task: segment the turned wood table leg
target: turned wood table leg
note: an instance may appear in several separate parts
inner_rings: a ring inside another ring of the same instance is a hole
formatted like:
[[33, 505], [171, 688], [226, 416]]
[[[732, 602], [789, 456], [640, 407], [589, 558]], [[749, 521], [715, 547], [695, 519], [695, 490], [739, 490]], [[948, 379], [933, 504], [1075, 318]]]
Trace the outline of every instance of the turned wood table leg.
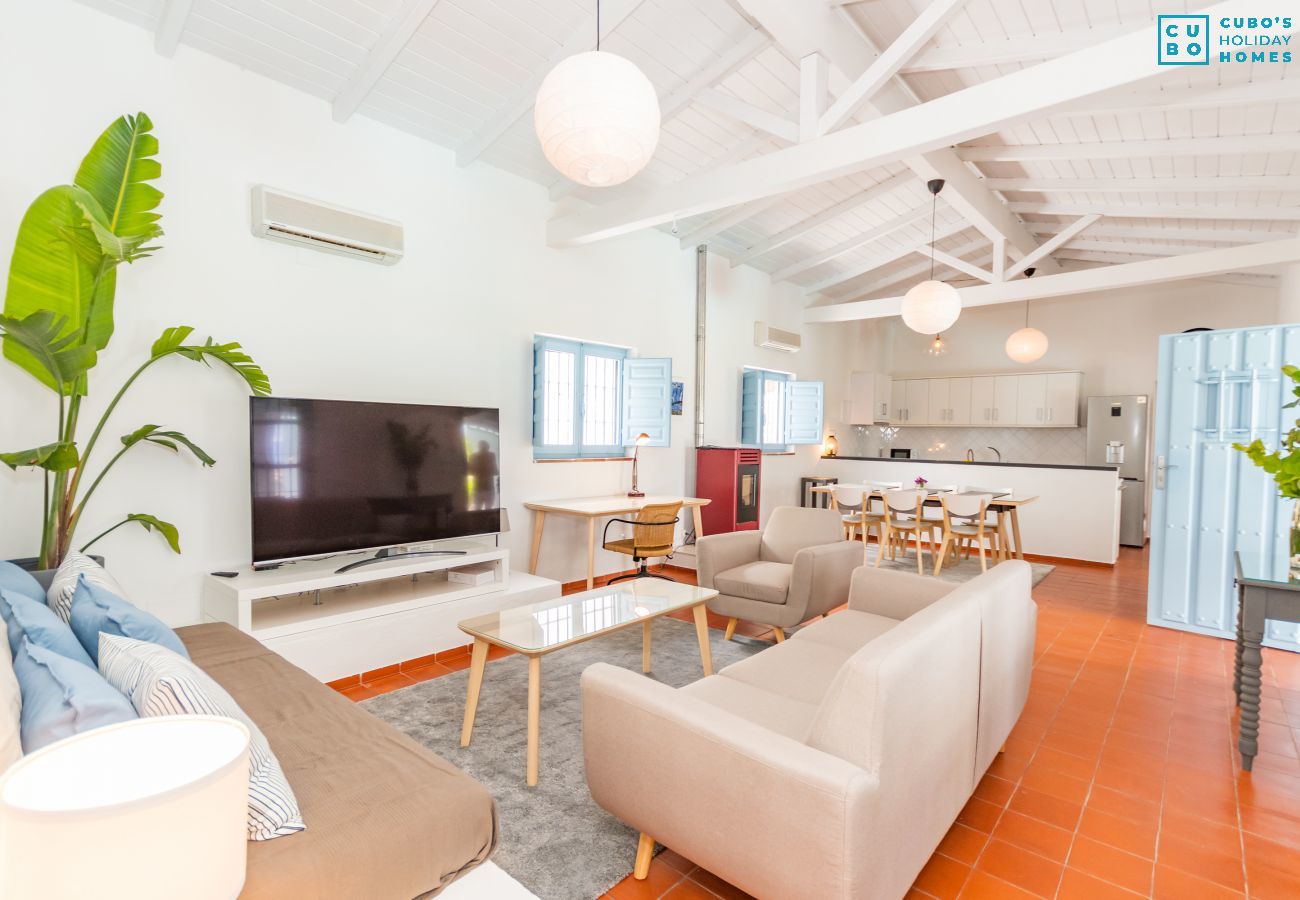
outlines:
[[1241, 754], [1243, 770], [1250, 771], [1258, 748], [1261, 672], [1262, 659], [1261, 646], [1263, 635], [1262, 628], [1254, 630], [1252, 622], [1244, 625], [1241, 673], [1240, 678], [1240, 719], [1238, 747]]
[[1244, 643], [1244, 606], [1245, 586], [1238, 586], [1237, 593], [1237, 614], [1234, 659], [1234, 673], [1233, 686], [1236, 703], [1240, 705], [1242, 695], [1241, 690], [1242, 667]]

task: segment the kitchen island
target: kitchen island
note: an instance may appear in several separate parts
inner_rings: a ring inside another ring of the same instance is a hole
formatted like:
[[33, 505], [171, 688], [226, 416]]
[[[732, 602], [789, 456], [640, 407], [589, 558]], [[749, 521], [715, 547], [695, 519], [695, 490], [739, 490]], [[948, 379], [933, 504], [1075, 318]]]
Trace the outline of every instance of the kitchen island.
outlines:
[[912, 487], [915, 478], [924, 476], [930, 487], [956, 486], [967, 490], [973, 487], [1008, 490], [1015, 496], [1036, 496], [1038, 500], [1020, 510], [1023, 551], [1030, 554], [1113, 564], [1118, 555], [1121, 481], [1115, 468], [1097, 466], [975, 462], [842, 456], [820, 458], [816, 475], [837, 478], [840, 483], [901, 482], [905, 488]]

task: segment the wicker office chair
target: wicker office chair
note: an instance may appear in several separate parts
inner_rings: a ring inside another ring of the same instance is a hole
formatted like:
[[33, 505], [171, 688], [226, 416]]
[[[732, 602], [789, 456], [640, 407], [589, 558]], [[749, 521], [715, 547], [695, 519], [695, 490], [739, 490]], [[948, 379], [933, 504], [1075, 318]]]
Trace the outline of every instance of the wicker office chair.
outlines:
[[[649, 572], [647, 566], [647, 559], [654, 557], [670, 557], [674, 548], [675, 525], [678, 521], [682, 502], [661, 504], [648, 504], [637, 513], [635, 519], [611, 519], [607, 524], [602, 537], [603, 549], [631, 556], [638, 567], [635, 573], [610, 579], [610, 584], [623, 580], [642, 578], [658, 578], [671, 581], [676, 580], [666, 576]], [[612, 541], [608, 540], [609, 527], [616, 523], [628, 524], [633, 527], [632, 537]]]

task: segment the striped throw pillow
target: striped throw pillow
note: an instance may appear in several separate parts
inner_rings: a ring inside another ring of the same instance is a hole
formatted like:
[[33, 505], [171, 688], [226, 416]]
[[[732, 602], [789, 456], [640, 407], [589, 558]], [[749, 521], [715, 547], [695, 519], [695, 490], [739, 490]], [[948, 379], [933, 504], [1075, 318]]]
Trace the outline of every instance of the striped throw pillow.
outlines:
[[104, 588], [120, 598], [126, 598], [126, 593], [117, 582], [100, 564], [90, 557], [73, 551], [67, 555], [55, 573], [47, 593], [47, 604], [62, 620], [66, 624], [70, 623], [72, 602], [79, 579], [84, 575], [87, 583]]
[[292, 834], [305, 829], [296, 798], [265, 736], [223, 688], [190, 661], [163, 646], [105, 633], [100, 633], [99, 670], [111, 684], [128, 697], [141, 717], [192, 714], [225, 716], [243, 722], [251, 732], [248, 813], [249, 840], [260, 841]]

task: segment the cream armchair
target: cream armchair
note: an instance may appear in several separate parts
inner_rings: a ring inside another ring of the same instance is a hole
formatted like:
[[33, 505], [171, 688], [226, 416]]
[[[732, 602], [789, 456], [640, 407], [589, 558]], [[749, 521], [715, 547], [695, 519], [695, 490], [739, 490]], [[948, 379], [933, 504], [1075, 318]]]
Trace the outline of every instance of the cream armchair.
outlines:
[[778, 643], [785, 639], [784, 630], [846, 603], [853, 569], [862, 563], [861, 545], [845, 540], [839, 512], [828, 509], [781, 507], [774, 510], [765, 529], [704, 536], [697, 543], [699, 585], [719, 591], [719, 595], [707, 605], [712, 612], [729, 618], [725, 638], [730, 639], [740, 618], [772, 626]]

